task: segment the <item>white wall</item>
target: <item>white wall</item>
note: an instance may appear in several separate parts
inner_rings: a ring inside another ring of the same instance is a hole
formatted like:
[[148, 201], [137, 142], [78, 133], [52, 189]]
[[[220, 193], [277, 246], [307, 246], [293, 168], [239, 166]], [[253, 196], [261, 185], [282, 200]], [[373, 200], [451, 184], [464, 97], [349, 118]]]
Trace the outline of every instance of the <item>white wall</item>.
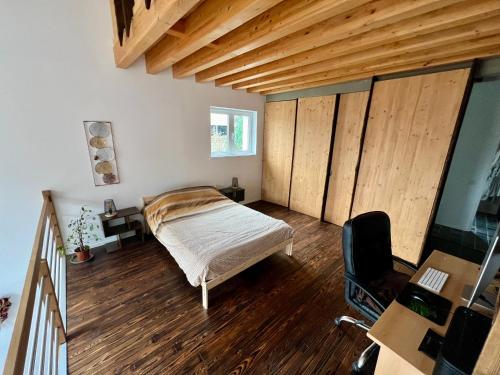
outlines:
[[[139, 204], [141, 196], [158, 193], [174, 187], [196, 184], [230, 185], [232, 176], [239, 177], [240, 185], [246, 188], [247, 201], [260, 200], [261, 156], [261, 142], [264, 99], [260, 95], [195, 83], [193, 79], [172, 80], [170, 70], [155, 76], [146, 74], [143, 60], [126, 70], [115, 69], [112, 52], [112, 28], [108, 0], [29, 0], [7, 2], [0, 13], [0, 179], [0, 296], [11, 296], [16, 304], [19, 297], [32, 244], [35, 228], [42, 202], [41, 189], [53, 189], [59, 215], [63, 222], [74, 215], [80, 204], [87, 204], [100, 211], [104, 198], [113, 198], [119, 208]], [[232, 158], [210, 159], [209, 128], [209, 105], [258, 110], [258, 139], [257, 156]], [[94, 187], [83, 126], [83, 120], [108, 120], [112, 123], [121, 184], [102, 187]], [[12, 317], [0, 329], [0, 371], [7, 348], [6, 342], [13, 324]]]
[[453, 157], [435, 222], [439, 224], [465, 231], [470, 230], [484, 189], [488, 173], [500, 140], [500, 80], [473, 84], [473, 88]]

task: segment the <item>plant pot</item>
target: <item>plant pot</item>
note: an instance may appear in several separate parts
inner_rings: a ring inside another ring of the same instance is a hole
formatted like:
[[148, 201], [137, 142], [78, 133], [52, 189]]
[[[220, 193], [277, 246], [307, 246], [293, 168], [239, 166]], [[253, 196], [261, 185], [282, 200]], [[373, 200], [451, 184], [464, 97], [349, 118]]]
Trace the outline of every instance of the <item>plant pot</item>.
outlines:
[[82, 248], [77, 248], [75, 251], [75, 255], [77, 259], [78, 262], [82, 262], [87, 260], [90, 256], [90, 250], [89, 246], [85, 246], [82, 250]]

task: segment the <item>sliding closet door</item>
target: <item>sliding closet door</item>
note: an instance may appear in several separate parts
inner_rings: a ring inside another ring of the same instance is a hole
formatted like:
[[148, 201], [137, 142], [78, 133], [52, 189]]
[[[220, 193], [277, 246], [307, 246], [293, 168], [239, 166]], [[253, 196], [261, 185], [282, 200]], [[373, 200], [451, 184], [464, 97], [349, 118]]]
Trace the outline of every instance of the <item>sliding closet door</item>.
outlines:
[[471, 69], [460, 69], [451, 71], [377, 82], [374, 87], [355, 195], [352, 216], [368, 211], [381, 210], [389, 214], [391, 221], [392, 241], [394, 254], [415, 264], [419, 261], [436, 199], [461, 104]]
[[297, 118], [290, 199], [290, 209], [315, 217], [319, 219], [321, 215], [330, 146], [336, 95], [320, 97], [302, 98], [298, 100]]
[[361, 140], [369, 93], [369, 91], [354, 93], [342, 94], [340, 98], [331, 164], [331, 172], [329, 177], [327, 198], [324, 216], [324, 220], [335, 224], [341, 226], [348, 220], [353, 197], [356, 169], [359, 159], [359, 155], [361, 147]]
[[288, 206], [292, 165], [296, 109], [296, 100], [291, 101], [273, 102], [266, 103], [265, 110], [263, 145], [262, 200], [275, 203], [284, 206]]

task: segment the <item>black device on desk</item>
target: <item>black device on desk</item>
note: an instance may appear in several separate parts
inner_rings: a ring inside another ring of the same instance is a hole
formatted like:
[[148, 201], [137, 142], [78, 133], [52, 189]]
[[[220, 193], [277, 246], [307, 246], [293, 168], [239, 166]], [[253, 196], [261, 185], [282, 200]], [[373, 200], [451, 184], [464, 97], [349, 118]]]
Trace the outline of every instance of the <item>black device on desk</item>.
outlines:
[[429, 328], [420, 345], [418, 350], [422, 352], [428, 356], [435, 361], [437, 358], [444, 342], [444, 337], [443, 337], [431, 329]]
[[439, 325], [444, 325], [448, 317], [452, 304], [449, 300], [425, 289], [413, 283], [408, 283], [403, 290], [398, 296], [396, 300], [401, 304], [409, 309]]
[[485, 316], [475, 311], [460, 305], [455, 311], [445, 336], [443, 344], [437, 358], [433, 373], [435, 375], [460, 375], [471, 374], [478, 359], [489, 332], [492, 321]]

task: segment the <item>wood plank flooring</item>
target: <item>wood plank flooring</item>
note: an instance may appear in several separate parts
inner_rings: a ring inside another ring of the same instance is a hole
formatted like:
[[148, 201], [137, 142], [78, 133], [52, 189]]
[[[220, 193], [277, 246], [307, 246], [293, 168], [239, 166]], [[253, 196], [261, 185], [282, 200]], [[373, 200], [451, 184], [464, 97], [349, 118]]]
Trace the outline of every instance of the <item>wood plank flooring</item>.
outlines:
[[68, 354], [70, 374], [342, 374], [350, 373], [351, 363], [370, 342], [359, 328], [347, 326], [335, 327], [334, 317], [344, 314], [359, 317], [357, 313], [345, 304], [343, 294], [343, 262], [341, 248], [341, 228], [267, 202], [257, 202], [249, 206], [269, 215], [286, 221], [295, 229], [294, 252], [293, 259], [280, 252], [268, 258], [210, 291], [208, 312], [201, 307], [201, 289], [192, 287], [187, 281], [185, 275], [162, 245], [153, 239], [129, 244], [120, 251], [110, 254], [97, 251], [93, 262], [78, 266], [68, 265]]

